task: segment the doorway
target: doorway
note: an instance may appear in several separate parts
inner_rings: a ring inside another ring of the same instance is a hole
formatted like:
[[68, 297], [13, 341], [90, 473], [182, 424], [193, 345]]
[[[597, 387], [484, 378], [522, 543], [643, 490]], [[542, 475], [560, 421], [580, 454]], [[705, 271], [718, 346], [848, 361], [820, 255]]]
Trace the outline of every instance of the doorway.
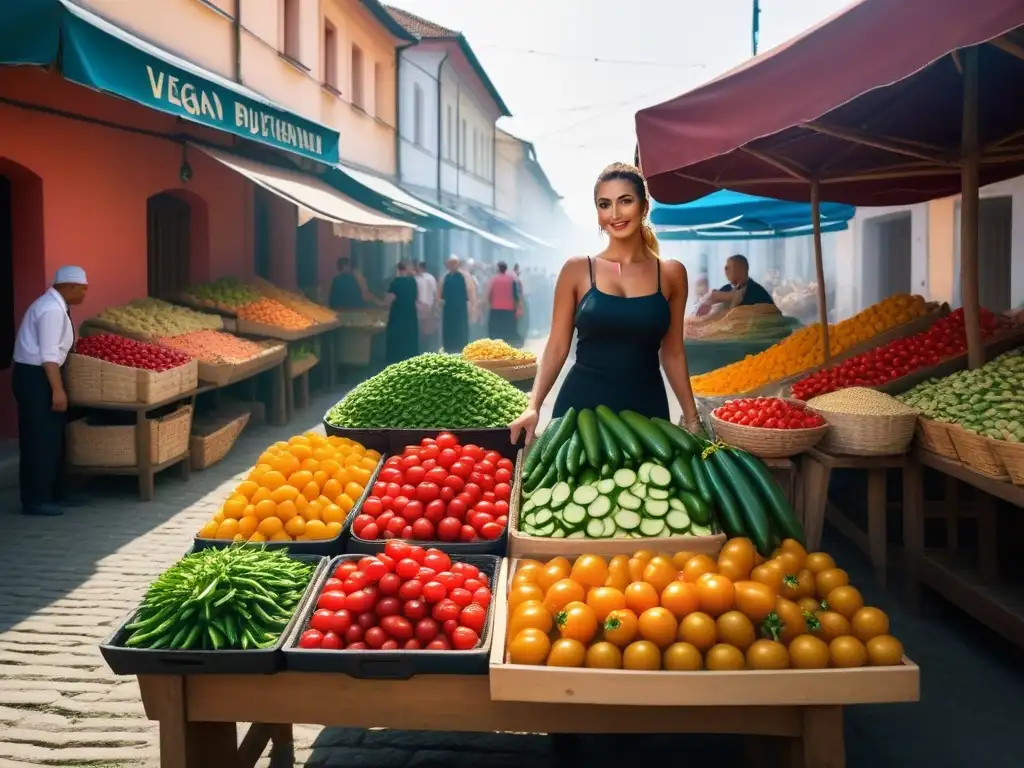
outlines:
[[253, 271], [256, 276], [270, 281], [271, 275], [271, 193], [260, 186], [254, 186], [253, 216], [254, 238], [254, 256]]
[[148, 295], [157, 298], [170, 298], [179, 294], [189, 287], [191, 267], [192, 217], [191, 205], [172, 193], [165, 192], [150, 197], [147, 202]]
[[318, 234], [319, 220], [314, 219], [296, 228], [296, 282], [301, 292], [315, 301], [320, 300], [319, 293], [319, 275]]
[[863, 251], [862, 274], [863, 294], [861, 304], [863, 308], [895, 294], [912, 294], [912, 215], [909, 210], [888, 216], [882, 216], [867, 220], [864, 225], [865, 247]]
[[[1012, 196], [984, 198], [979, 201], [978, 230], [978, 261], [979, 301], [981, 306], [995, 313], [1002, 313], [1012, 308], [1011, 282], [1012, 256]], [[961, 218], [961, 205], [958, 200], [955, 211], [954, 252], [954, 299], [958, 306], [962, 305], [960, 224]]]

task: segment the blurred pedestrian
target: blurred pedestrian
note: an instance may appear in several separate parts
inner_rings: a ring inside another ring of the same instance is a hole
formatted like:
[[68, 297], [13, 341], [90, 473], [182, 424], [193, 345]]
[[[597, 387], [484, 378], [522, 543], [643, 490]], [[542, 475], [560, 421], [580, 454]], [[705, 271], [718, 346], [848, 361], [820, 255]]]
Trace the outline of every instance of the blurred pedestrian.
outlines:
[[420, 351], [419, 326], [417, 314], [417, 286], [414, 274], [414, 269], [408, 262], [402, 261], [397, 264], [397, 273], [390, 285], [384, 301], [389, 306], [389, 312], [386, 331], [386, 359], [388, 364], [399, 362], [416, 356]]
[[514, 273], [510, 273], [505, 262], [499, 261], [497, 265], [497, 274], [492, 277], [487, 288], [487, 296], [489, 305], [488, 334], [490, 338], [503, 340], [510, 344], [516, 345], [520, 343], [517, 325], [517, 317], [520, 298], [520, 284]]
[[470, 310], [476, 299], [475, 287], [471, 279], [461, 268], [460, 258], [452, 254], [446, 262], [447, 273], [440, 284], [438, 296], [442, 306], [442, 344], [445, 352], [459, 354], [469, 342]]
[[426, 262], [422, 261], [417, 264], [415, 278], [417, 286], [417, 308], [422, 350], [436, 351], [438, 346], [436, 338], [437, 326], [437, 317], [436, 310], [438, 287], [436, 278], [429, 272]]

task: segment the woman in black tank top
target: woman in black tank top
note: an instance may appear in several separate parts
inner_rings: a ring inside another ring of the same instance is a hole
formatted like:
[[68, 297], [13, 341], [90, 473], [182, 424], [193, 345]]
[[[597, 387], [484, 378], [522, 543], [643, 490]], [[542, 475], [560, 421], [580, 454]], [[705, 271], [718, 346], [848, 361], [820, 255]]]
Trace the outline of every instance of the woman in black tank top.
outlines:
[[570, 406], [577, 410], [604, 405], [615, 411], [631, 409], [649, 417], [669, 418], [670, 410], [662, 370], [683, 412], [683, 422], [692, 432], [700, 429], [683, 347], [683, 320], [687, 297], [686, 269], [676, 261], [662, 263], [658, 257], [658, 242], [644, 219], [649, 208], [646, 185], [639, 169], [619, 162], [605, 169], [594, 188], [600, 226], [610, 239], [608, 248], [598, 256], [571, 259], [562, 267], [555, 290], [554, 309], [551, 331], [543, 354], [528, 408], [510, 427], [514, 443], [524, 431], [528, 442], [532, 441], [541, 406], [556, 381], [568, 356], [574, 329], [578, 336], [575, 362], [562, 385], [554, 407], [554, 416], [561, 416]]

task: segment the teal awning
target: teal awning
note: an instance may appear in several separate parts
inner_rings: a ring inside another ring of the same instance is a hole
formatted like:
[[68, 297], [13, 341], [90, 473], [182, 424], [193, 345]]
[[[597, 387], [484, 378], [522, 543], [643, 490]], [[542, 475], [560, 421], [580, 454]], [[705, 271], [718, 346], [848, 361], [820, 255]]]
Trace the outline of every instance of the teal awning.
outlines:
[[0, 65], [23, 65], [48, 66], [57, 63], [65, 79], [191, 121], [331, 165], [338, 161], [339, 132], [298, 115], [266, 99], [262, 95], [147, 42], [68, 0], [0, 0]]

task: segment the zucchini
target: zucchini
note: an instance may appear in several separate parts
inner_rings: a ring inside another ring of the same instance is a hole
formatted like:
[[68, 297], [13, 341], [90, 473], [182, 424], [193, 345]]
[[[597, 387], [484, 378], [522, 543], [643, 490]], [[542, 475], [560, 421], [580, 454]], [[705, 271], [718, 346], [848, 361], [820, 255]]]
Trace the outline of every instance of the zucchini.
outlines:
[[551, 441], [545, 445], [542, 458], [545, 463], [552, 461], [561, 447], [569, 440], [575, 428], [576, 416], [575, 408], [569, 407], [559, 422]]
[[561, 419], [557, 418], [550, 422], [530, 448], [525, 459], [523, 469], [523, 476], [531, 476], [541, 462], [542, 454], [546, 445], [553, 437], [560, 423]]
[[639, 529], [642, 536], [648, 537], [658, 537], [664, 535], [666, 531], [666, 525], [664, 521], [660, 519], [643, 519], [640, 523]]
[[553, 487], [551, 495], [551, 506], [554, 510], [560, 508], [568, 502], [572, 494], [570, 486], [565, 482], [559, 482]]
[[765, 507], [754, 488], [736, 462], [727, 450], [716, 450], [709, 459], [718, 467], [731, 487], [744, 517], [745, 527], [759, 553], [765, 557], [770, 557], [772, 550], [769, 524]]
[[600, 493], [594, 486], [581, 486], [576, 488], [572, 495], [573, 502], [584, 507], [586, 507], [599, 497]]
[[719, 521], [723, 530], [730, 538], [747, 536], [743, 523], [743, 517], [731, 486], [726, 483], [722, 471], [712, 459], [713, 454], [703, 461], [711, 489], [715, 497], [716, 503], [716, 508], [719, 512]]
[[636, 473], [629, 469], [624, 469], [619, 470], [614, 473], [613, 478], [616, 486], [623, 489], [626, 489], [631, 487], [637, 483], [637, 477]]
[[691, 525], [691, 521], [684, 511], [672, 510], [665, 516], [665, 521], [668, 527], [673, 531], [678, 533], [686, 531]]
[[566, 468], [569, 476], [575, 477], [580, 469], [583, 456], [583, 444], [578, 431], [574, 431], [568, 442], [569, 447], [566, 459]]
[[581, 437], [586, 454], [588, 463], [596, 469], [600, 469], [602, 462], [602, 456], [601, 441], [597, 424], [597, 417], [591, 409], [582, 409], [579, 414], [577, 421], [577, 428]]
[[556, 529], [556, 524], [553, 519], [550, 522], [543, 526], [538, 527], [534, 535], [541, 537], [551, 537], [554, 533]]
[[536, 502], [531, 498], [526, 501], [522, 506], [519, 512], [524, 515], [537, 507]]
[[664, 517], [668, 512], [670, 508], [668, 501], [652, 499], [646, 499], [643, 504], [643, 510], [645, 515], [649, 517], [660, 518]]
[[649, 474], [649, 483], [659, 488], [664, 489], [668, 488], [673, 483], [673, 477], [670, 470], [658, 465], [652, 465]]
[[650, 420], [674, 446], [680, 455], [691, 456], [701, 451], [700, 440], [688, 431], [666, 420], [657, 417]]
[[598, 417], [597, 421], [598, 431], [602, 446], [602, 454], [604, 462], [608, 464], [612, 471], [621, 467], [623, 460], [622, 450], [620, 449], [608, 427]]
[[570, 475], [567, 465], [567, 461], [570, 444], [570, 440], [566, 440], [562, 445], [557, 452], [554, 464], [556, 468], [556, 472], [558, 481], [565, 481]]
[[691, 466], [690, 458], [681, 455], [676, 457], [669, 465], [668, 470], [671, 474], [671, 478], [678, 490], [692, 492], [697, 491], [697, 484]]
[[684, 491], [679, 493], [678, 497], [691, 520], [700, 525], [709, 525], [712, 517], [710, 507], [704, 503], [698, 495]]
[[628, 491], [623, 490], [619, 495], [617, 499], [618, 506], [628, 511], [634, 511], [640, 509], [642, 504], [642, 500]]
[[600, 496], [587, 507], [587, 515], [594, 518], [599, 518], [606, 517], [612, 510], [612, 504], [610, 499], [605, 496]]
[[649, 455], [664, 463], [670, 462], [674, 455], [673, 447], [667, 436], [648, 419], [635, 411], [628, 410], [620, 412], [619, 416], [637, 436], [643, 447]]
[[802, 527], [781, 488], [764, 463], [759, 459], [744, 451], [734, 450], [733, 455], [736, 461], [746, 473], [764, 501], [768, 511], [771, 522], [783, 538], [792, 538], [803, 544], [805, 540]]
[[588, 522], [585, 529], [586, 535], [589, 538], [603, 538], [605, 529], [602, 520], [592, 518]]
[[642, 521], [641, 517], [637, 512], [627, 509], [621, 509], [615, 514], [614, 519], [615, 525], [624, 530], [632, 532], [639, 528]]
[[690, 463], [697, 493], [704, 502], [710, 506], [714, 504], [714, 499], [703, 462], [699, 453], [691, 458]]
[[609, 431], [622, 450], [623, 454], [635, 461], [641, 461], [644, 456], [643, 446], [635, 433], [628, 427], [624, 421], [607, 406], [602, 405], [597, 407], [596, 414]]

